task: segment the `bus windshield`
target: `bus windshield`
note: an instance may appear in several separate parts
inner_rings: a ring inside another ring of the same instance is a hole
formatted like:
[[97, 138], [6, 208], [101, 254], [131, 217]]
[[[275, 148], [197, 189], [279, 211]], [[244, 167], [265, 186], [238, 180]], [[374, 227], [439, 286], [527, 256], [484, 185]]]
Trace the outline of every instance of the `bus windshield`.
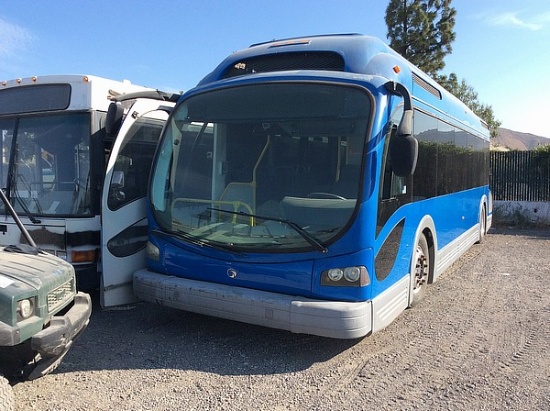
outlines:
[[169, 122], [162, 139], [152, 173], [151, 196], [153, 216], [163, 230], [191, 242], [228, 249], [260, 252], [282, 250], [324, 249], [351, 221], [360, 193], [362, 160], [372, 106], [370, 95], [363, 89], [338, 85], [293, 82], [252, 85], [223, 89], [192, 96], [178, 105]]
[[24, 215], [87, 215], [91, 214], [89, 177], [90, 163], [89, 157], [90, 137], [90, 113], [72, 113], [59, 115], [38, 115], [30, 117], [7, 118], [0, 121], [2, 157], [1, 182], [4, 188], [10, 188], [9, 197], [16, 211]]

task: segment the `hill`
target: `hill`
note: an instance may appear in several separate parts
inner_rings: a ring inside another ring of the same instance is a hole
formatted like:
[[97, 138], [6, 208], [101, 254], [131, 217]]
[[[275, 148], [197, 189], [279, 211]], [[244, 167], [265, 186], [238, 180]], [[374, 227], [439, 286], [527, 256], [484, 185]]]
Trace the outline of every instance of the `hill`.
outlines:
[[506, 151], [513, 150], [531, 150], [537, 148], [538, 146], [542, 146], [550, 144], [550, 139], [532, 134], [519, 132], [503, 128], [499, 128], [498, 136], [491, 141], [491, 149], [494, 150]]

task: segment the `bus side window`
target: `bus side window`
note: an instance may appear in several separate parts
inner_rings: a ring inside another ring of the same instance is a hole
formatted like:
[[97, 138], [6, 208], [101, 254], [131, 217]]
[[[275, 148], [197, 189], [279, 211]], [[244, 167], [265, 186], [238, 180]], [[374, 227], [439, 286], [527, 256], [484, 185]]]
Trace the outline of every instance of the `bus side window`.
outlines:
[[137, 199], [145, 197], [146, 193], [149, 171], [152, 160], [160, 134], [162, 129], [163, 123], [154, 119], [150, 119], [144, 118], [136, 120], [131, 129], [128, 133], [123, 146], [117, 157], [113, 173], [110, 184], [109, 195], [107, 201], [108, 206], [111, 210], [115, 210]]

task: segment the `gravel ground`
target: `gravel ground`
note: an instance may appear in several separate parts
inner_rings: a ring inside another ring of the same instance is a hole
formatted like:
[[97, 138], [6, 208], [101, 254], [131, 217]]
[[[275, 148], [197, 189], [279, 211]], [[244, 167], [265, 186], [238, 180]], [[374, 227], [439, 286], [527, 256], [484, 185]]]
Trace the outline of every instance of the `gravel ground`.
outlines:
[[550, 356], [547, 350], [550, 333], [550, 295], [547, 290], [550, 277], [550, 230], [502, 230], [491, 230], [484, 244], [474, 246], [433, 285], [419, 305], [406, 311], [385, 330], [360, 340], [342, 341], [295, 334], [187, 313], [144, 303], [118, 310], [102, 311], [96, 303], [89, 327], [75, 344], [63, 363], [54, 373], [35, 381], [18, 383], [14, 388], [18, 410], [413, 410], [550, 410]]

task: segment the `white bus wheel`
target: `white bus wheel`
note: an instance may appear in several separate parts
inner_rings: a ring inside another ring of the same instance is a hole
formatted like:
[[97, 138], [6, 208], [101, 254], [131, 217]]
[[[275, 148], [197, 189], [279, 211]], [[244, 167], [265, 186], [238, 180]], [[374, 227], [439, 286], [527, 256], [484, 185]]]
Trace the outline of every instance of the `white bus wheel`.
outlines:
[[412, 282], [412, 291], [411, 306], [422, 300], [426, 293], [426, 289], [428, 284], [430, 269], [430, 260], [428, 243], [425, 236], [422, 233], [415, 248], [413, 259]]

